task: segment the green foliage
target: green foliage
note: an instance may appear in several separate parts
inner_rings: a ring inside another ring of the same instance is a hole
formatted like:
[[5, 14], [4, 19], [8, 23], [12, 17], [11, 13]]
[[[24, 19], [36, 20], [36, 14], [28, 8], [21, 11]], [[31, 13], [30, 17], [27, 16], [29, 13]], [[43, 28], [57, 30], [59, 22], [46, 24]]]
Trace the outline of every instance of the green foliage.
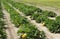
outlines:
[[[0, 27], [0, 39], [6, 39], [6, 33], [5, 30], [1, 29], [1, 27]], [[0, 25], [1, 26], [1, 25]]]
[[27, 35], [26, 39], [45, 39], [45, 33], [42, 31], [40, 31], [35, 27], [32, 25], [27, 24], [20, 26], [20, 29], [18, 30], [18, 34], [21, 33], [27, 33]]
[[35, 13], [31, 15], [31, 19], [36, 20], [39, 15], [40, 14]]
[[57, 14], [51, 11], [48, 13], [49, 18], [50, 17], [56, 17], [57, 15]]
[[36, 18], [36, 22], [40, 23], [45, 21], [47, 18], [46, 16], [42, 15], [41, 15]]
[[[27, 15], [31, 15], [35, 12], [39, 12], [37, 13], [42, 12], [42, 10], [33, 6], [29, 6], [22, 3], [19, 3], [15, 2], [17, 3], [14, 2], [12, 3], [11, 4], [21, 11], [26, 15], [29, 16]], [[20, 4], [20, 5], [19, 6], [19, 4]]]
[[57, 15], [57, 14], [51, 11], [43, 11], [42, 14], [49, 17], [56, 17]]
[[48, 19], [48, 20], [45, 21], [45, 26], [53, 33], [60, 33], [60, 25], [57, 21]]
[[56, 21], [60, 22], [60, 16], [57, 16], [56, 19]]
[[[13, 6], [15, 6], [16, 8], [23, 12], [25, 15], [30, 15], [31, 16], [31, 19], [36, 20], [36, 22], [41, 23], [41, 22], [45, 22], [45, 25], [50, 31], [54, 33], [59, 33], [60, 31], [59, 30], [60, 30], [59, 26], [60, 27], [60, 24], [59, 24], [60, 23], [59, 20], [58, 21], [56, 21], [58, 19], [56, 18], [56, 20], [54, 21], [54, 20], [50, 20], [48, 17], [56, 17], [57, 15], [57, 14], [51, 11], [44, 11], [40, 9], [33, 6], [29, 6], [22, 3], [14, 3], [15, 2], [11, 3]], [[58, 18], [59, 19], [59, 18]]]
[[38, 13], [43, 11], [41, 10], [43, 9], [38, 8], [36, 8], [36, 10]]
[[45, 25], [51, 32], [53, 30], [53, 26], [51, 25], [53, 25], [55, 21], [53, 20], [52, 20], [49, 19], [45, 21]]
[[16, 12], [13, 8], [6, 4], [5, 5], [6, 10], [10, 13], [10, 17], [12, 21], [16, 26], [17, 27], [18, 27], [22, 24], [24, 24], [28, 23], [27, 19], [24, 17], [20, 16], [18, 12]]
[[3, 15], [2, 11], [2, 8], [0, 3], [0, 18], [3, 18], [4, 13]]
[[43, 31], [39, 31], [36, 27], [29, 22], [28, 21], [25, 17], [20, 16], [19, 13], [16, 12], [13, 8], [6, 4], [3, 5], [5, 5], [5, 9], [10, 13], [11, 19], [16, 26], [19, 26], [18, 34], [23, 33], [27, 33], [28, 37], [27, 35], [26, 39], [41, 39], [39, 38], [44, 39], [45, 39], [45, 33]]
[[48, 16], [49, 11], [45, 10], [47, 11], [42, 11], [42, 15]]
[[1, 1], [0, 3], [0, 39], [6, 39], [6, 33], [4, 29], [4, 26], [5, 24], [3, 20], [3, 16], [4, 14], [2, 12]]

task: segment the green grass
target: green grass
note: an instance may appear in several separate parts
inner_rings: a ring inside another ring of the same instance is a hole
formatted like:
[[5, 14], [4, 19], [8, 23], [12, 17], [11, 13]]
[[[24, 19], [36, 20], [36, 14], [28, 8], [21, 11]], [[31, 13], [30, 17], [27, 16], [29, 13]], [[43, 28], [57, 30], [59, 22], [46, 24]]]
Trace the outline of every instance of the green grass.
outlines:
[[19, 1], [16, 0], [14, 1], [20, 2], [29, 3], [41, 6], [47, 6], [60, 8], [60, 0], [17, 0]]

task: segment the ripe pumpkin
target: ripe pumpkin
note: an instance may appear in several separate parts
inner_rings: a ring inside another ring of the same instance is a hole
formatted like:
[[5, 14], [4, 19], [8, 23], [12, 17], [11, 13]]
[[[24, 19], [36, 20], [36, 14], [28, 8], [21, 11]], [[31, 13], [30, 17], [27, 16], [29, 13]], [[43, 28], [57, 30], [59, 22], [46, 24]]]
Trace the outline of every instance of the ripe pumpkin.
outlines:
[[25, 33], [23, 34], [22, 35], [22, 39], [26, 38], [27, 34]]

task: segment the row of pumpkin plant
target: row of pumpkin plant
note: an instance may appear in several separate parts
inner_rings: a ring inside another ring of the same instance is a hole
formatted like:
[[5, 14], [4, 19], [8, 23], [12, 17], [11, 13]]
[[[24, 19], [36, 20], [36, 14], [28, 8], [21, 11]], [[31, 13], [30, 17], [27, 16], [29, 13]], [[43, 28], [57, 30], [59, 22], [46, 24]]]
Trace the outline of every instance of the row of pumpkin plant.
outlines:
[[[20, 37], [21, 37], [21, 39], [46, 39], [45, 33], [43, 31], [39, 31], [36, 27], [27, 20], [28, 19], [22, 16], [11, 7], [7, 4], [5, 2], [4, 5], [5, 9], [9, 12], [12, 23], [14, 23], [17, 28], [19, 28], [19, 30], [17, 32]], [[20, 36], [20, 35], [21, 35], [22, 36]]]
[[2, 11], [1, 2], [0, 0], [0, 39], [6, 39], [6, 35], [5, 28], [5, 23], [3, 19], [4, 19], [3, 15], [4, 15]]
[[[20, 10], [21, 12], [23, 12], [26, 16], [31, 16], [31, 19], [36, 20], [37, 23], [40, 23], [43, 22], [45, 27], [46, 26], [52, 33], [60, 33], [60, 21], [59, 21], [60, 19], [59, 18], [60, 18], [60, 16], [57, 16], [57, 14], [51, 11], [44, 11], [41, 9], [36, 7], [38, 7], [30, 6], [23, 3], [17, 3], [17, 2], [10, 1], [10, 4], [12, 4], [14, 7], [16, 7], [16, 9]], [[48, 17], [55, 18], [55, 20], [50, 19]], [[12, 2], [12, 3], [11, 3]], [[55, 18], [56, 17], [56, 18]]]

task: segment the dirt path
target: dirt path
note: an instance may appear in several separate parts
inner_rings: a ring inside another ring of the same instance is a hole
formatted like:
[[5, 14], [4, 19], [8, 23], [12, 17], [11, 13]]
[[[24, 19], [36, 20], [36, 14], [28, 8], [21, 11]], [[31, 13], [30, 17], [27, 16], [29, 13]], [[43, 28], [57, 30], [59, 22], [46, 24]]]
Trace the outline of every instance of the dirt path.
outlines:
[[8, 6], [9, 4], [12, 8], [13, 7], [13, 9], [17, 11], [20, 15], [25, 16], [32, 24], [36, 25], [36, 26], [39, 30], [43, 30], [45, 33], [48, 39], [55, 39], [55, 38], [54, 34], [50, 33], [50, 31], [45, 27], [41, 24], [40, 23], [36, 23], [36, 21], [35, 20], [31, 20], [30, 16], [26, 16], [21, 12], [17, 9], [10, 4], [8, 2]]
[[[3, 11], [5, 20], [7, 28], [6, 31], [7, 35], [7, 39], [18, 39], [17, 34], [15, 31], [14, 26], [11, 22], [10, 19], [10, 15], [4, 8], [4, 6], [3, 9]], [[3, 3], [2, 5], [3, 6]]]

